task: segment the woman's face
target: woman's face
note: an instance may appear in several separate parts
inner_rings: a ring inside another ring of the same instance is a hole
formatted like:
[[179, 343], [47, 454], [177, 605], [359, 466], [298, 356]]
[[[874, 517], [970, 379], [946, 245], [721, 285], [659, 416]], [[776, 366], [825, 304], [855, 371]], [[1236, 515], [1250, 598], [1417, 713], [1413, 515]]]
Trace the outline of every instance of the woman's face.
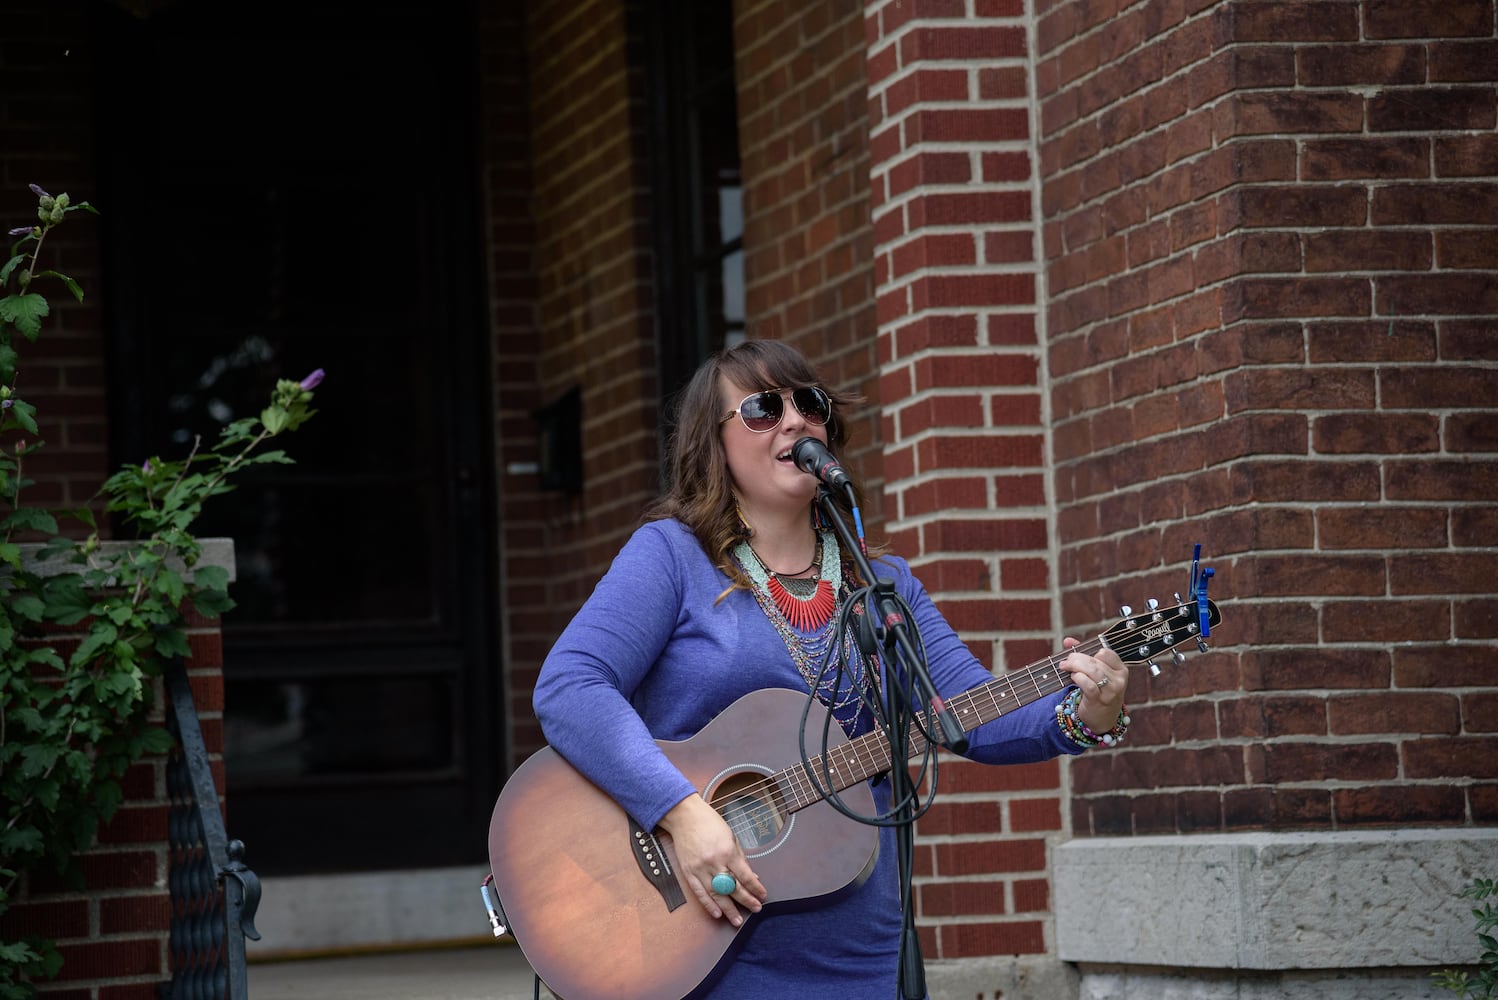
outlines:
[[[757, 433], [748, 429], [736, 412], [720, 425], [729, 471], [742, 508], [752, 526], [756, 510], [768, 514], [805, 509], [816, 495], [817, 479], [797, 468], [791, 458], [791, 447], [802, 437], [811, 436], [826, 444], [827, 426], [809, 422], [791, 402], [789, 388], [781, 391], [784, 413], [778, 425], [771, 430]], [[727, 414], [757, 390], [734, 383], [726, 376], [720, 376], [719, 388], [722, 405], [720, 415]]]

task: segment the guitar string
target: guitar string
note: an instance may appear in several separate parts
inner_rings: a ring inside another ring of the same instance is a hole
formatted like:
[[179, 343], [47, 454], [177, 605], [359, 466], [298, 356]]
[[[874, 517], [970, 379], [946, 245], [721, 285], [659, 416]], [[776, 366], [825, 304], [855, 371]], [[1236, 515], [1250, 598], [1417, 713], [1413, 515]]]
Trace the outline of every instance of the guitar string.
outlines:
[[[1030, 679], [1040, 698], [1051, 691], [1063, 689], [1070, 684], [1069, 676], [1059, 669], [1059, 662], [1076, 649], [1086, 653], [1102, 648], [1105, 644], [1100, 637], [1083, 641], [1071, 649], [1054, 654], [1011, 674], [977, 686], [953, 698], [949, 703], [964, 702], [963, 713], [969, 710], [968, 704], [986, 695], [995, 712], [995, 717], [1013, 709], [999, 709], [999, 703], [1006, 695], [1016, 701], [1015, 709], [1024, 705], [1013, 685], [1016, 680]], [[749, 798], [762, 802], [767, 798], [783, 814], [788, 800], [782, 790], [781, 778], [788, 779], [795, 794], [792, 812], [825, 798], [810, 782], [804, 766], [799, 763], [755, 784], [734, 792], [725, 798], [729, 802]], [[833, 748], [824, 755], [812, 759], [813, 763], [821, 762], [823, 757], [835, 756], [846, 763], [850, 751], [864, 763], [875, 765], [862, 776], [874, 774], [890, 765], [884, 753], [875, 754], [865, 763], [862, 758], [867, 739], [879, 743], [879, 733], [869, 733]], [[1144, 635], [1145, 627], [1139, 627], [1131, 634], [1127, 629], [1120, 636], [1126, 645], [1136, 635]], [[1054, 674], [1055, 689], [1041, 690], [1039, 679]], [[735, 835], [748, 831], [746, 826], [724, 816]], [[710, 803], [722, 813], [718, 803], [726, 800], [721, 796]], [[1148, 625], [1158, 628], [1158, 622], [1152, 617]], [[839, 771], [835, 763], [830, 769], [835, 776]], [[768, 795], [763, 794], [766, 788], [773, 789]], [[1176, 611], [1188, 606], [1183, 604]]]
[[[948, 707], [961, 702], [960, 714], [970, 711], [977, 701], [986, 698], [996, 717], [1025, 705], [1014, 686], [1016, 680], [1028, 680], [1036, 689], [1036, 699], [1071, 685], [1069, 675], [1060, 669], [1060, 664], [1071, 652], [1078, 651], [1088, 655], [1105, 647], [1104, 637], [1093, 637], [1067, 650], [1050, 655], [1019, 670], [976, 686], [949, 699]], [[723, 796], [717, 796], [708, 802], [725, 820], [736, 837], [749, 833], [755, 824], [752, 819], [735, 819], [723, 814], [732, 804], [747, 799], [757, 803], [767, 802], [781, 816], [815, 803], [825, 797], [811, 781], [803, 763], [798, 763]], [[871, 731], [811, 759], [819, 776], [829, 768], [835, 778], [849, 761], [849, 751], [866, 770], [863, 776], [870, 776], [893, 764], [886, 759], [888, 749], [880, 733]], [[1126, 630], [1113, 640], [1115, 646], [1125, 646], [1190, 605], [1182, 604], [1163, 620], [1150, 617], [1147, 624]], [[875, 753], [864, 759], [867, 746], [878, 745], [887, 753]], [[1192, 632], [1178, 642], [1172, 642], [1151, 656], [1180, 644], [1196, 634]], [[1054, 688], [1041, 689], [1041, 677], [1057, 684]], [[1007, 697], [1017, 703], [1011, 708], [1000, 708], [1002, 700]]]

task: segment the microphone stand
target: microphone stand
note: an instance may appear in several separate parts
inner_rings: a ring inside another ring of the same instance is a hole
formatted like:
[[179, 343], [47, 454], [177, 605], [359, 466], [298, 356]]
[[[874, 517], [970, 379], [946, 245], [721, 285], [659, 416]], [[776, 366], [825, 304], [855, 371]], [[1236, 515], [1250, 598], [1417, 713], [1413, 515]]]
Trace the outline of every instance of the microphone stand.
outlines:
[[890, 789], [897, 848], [902, 916], [901, 952], [899, 966], [902, 995], [909, 1000], [920, 1000], [926, 996], [923, 960], [914, 921], [911, 893], [913, 871], [916, 792], [907, 764], [910, 728], [921, 710], [908, 694], [912, 687], [920, 689], [916, 702], [922, 701], [936, 714], [941, 730], [940, 744], [959, 754], [966, 750], [969, 742], [960, 724], [934, 687], [924, 656], [915, 644], [892, 578], [876, 576], [861, 543], [853, 535], [827, 485], [821, 484], [817, 501], [826, 522], [833, 526], [846, 552], [850, 552], [862, 578], [870, 587], [869, 609], [874, 619], [860, 625], [859, 644], [865, 655], [875, 655], [877, 641], [881, 673], [885, 675], [880, 691], [891, 750]]

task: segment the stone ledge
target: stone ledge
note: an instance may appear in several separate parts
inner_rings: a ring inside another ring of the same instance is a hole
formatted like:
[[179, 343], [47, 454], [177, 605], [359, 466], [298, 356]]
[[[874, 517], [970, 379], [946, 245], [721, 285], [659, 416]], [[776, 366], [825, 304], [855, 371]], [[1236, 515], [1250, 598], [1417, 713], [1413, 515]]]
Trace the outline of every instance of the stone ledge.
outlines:
[[[227, 571], [230, 583], [236, 579], [236, 559], [233, 539], [225, 537], [198, 538], [201, 552], [197, 565], [221, 567]], [[26, 543], [19, 546], [28, 569], [42, 577], [49, 577], [71, 572], [81, 572], [79, 564], [62, 559], [41, 560], [37, 557], [43, 547], [40, 543]], [[134, 543], [110, 540], [101, 542], [99, 546], [102, 553], [108, 554], [122, 550]], [[180, 560], [168, 560], [167, 565], [181, 573], [184, 569]], [[191, 579], [191, 570], [185, 572], [186, 579]]]
[[1058, 956], [1066, 961], [1173, 967], [1262, 970], [1443, 966], [1470, 963], [1476, 946], [1469, 901], [1456, 895], [1474, 878], [1498, 876], [1498, 829], [1460, 828], [1327, 833], [1252, 833], [1080, 839], [1059, 846], [1054, 857]]

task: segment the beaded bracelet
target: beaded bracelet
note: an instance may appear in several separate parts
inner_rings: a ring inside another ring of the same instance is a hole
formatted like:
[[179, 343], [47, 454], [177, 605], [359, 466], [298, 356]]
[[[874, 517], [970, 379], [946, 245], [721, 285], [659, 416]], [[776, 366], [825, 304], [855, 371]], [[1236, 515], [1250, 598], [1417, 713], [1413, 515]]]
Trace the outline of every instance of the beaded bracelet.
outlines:
[[1131, 721], [1126, 706], [1122, 707], [1115, 727], [1100, 735], [1095, 733], [1077, 716], [1076, 709], [1082, 693], [1079, 688], [1073, 688], [1064, 700], [1058, 704], [1055, 711], [1058, 724], [1065, 735], [1079, 746], [1090, 748], [1102, 745], [1113, 747], [1119, 745], [1123, 740]]

